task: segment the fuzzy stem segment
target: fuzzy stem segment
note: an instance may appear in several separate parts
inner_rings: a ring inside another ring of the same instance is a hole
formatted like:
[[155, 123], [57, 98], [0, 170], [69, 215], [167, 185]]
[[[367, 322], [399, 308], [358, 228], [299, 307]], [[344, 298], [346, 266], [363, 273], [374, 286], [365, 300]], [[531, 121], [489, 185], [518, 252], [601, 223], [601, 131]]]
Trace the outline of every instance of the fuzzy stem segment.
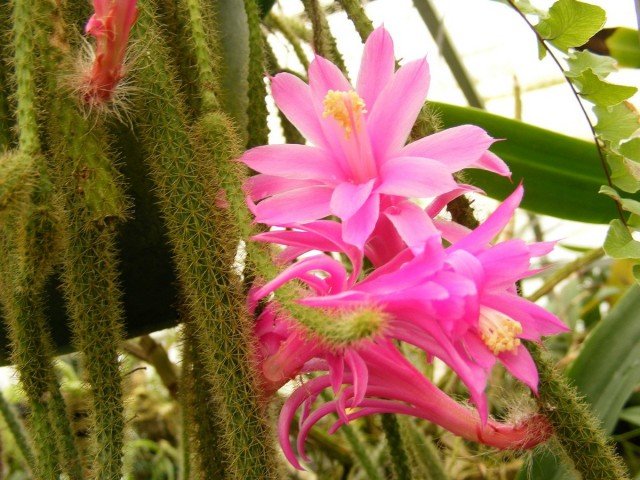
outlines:
[[64, 56], [69, 47], [64, 42], [68, 31], [56, 6], [42, 0], [41, 8], [49, 13], [43, 18], [44, 30], [57, 37], [56, 42], [44, 41], [41, 46], [48, 61], [45, 70], [51, 80], [47, 82], [50, 113], [47, 130], [51, 157], [50, 168], [54, 173], [56, 188], [63, 198], [67, 228], [63, 256], [63, 287], [76, 347], [82, 353], [91, 395], [93, 461], [90, 477], [101, 480], [116, 480], [122, 477], [123, 436], [124, 426], [120, 365], [117, 350], [122, 340], [122, 318], [121, 293], [118, 284], [116, 245], [117, 221], [124, 218], [125, 202], [119, 183], [119, 176], [112, 164], [106, 135], [100, 125], [95, 125], [80, 112], [70, 94], [57, 83], [55, 73], [70, 62]]
[[184, 425], [189, 443], [193, 446], [193, 452], [197, 474], [196, 478], [213, 478], [222, 480], [228, 477], [227, 456], [222, 448], [224, 444], [221, 437], [222, 420], [218, 412], [218, 407], [215, 403], [210, 393], [214, 387], [206, 376], [206, 366], [202, 355], [198, 350], [197, 332], [192, 320], [186, 320], [184, 324], [183, 339], [183, 389], [181, 393], [182, 403], [182, 411], [185, 421]]
[[267, 93], [264, 78], [266, 71], [265, 55], [260, 20], [260, 13], [256, 0], [244, 0], [245, 9], [247, 17], [249, 30], [249, 57], [248, 80], [248, 105], [247, 110], [248, 120], [248, 137], [247, 148], [266, 144], [268, 140], [266, 97]]
[[[52, 241], [55, 236], [54, 222], [48, 205], [50, 186], [45, 178], [40, 178], [36, 186], [32, 189], [31, 198], [35, 203], [14, 203], [0, 233], [0, 296], [12, 346], [12, 360], [16, 367], [30, 407], [30, 423], [36, 454], [35, 478], [41, 480], [53, 480], [58, 478], [60, 471], [58, 438], [53, 423], [53, 418], [58, 415], [67, 420], [64, 408], [60, 411], [52, 401], [53, 396], [61, 396], [51, 361], [53, 350], [47, 328], [44, 313], [43, 291], [45, 282], [51, 270], [51, 264], [56, 250]], [[32, 157], [22, 156], [24, 161], [30, 161]]]
[[573, 465], [576, 471], [580, 473], [585, 480], [591, 479], [606, 480], [624, 480], [629, 478], [621, 460], [616, 454], [606, 435], [598, 425], [598, 421], [584, 402], [580, 400], [576, 392], [556, 369], [538, 345], [528, 343], [527, 347], [534, 359], [538, 367], [540, 378], [538, 403], [540, 411], [548, 418], [554, 430], [555, 436]]
[[410, 468], [409, 461], [402, 437], [400, 431], [400, 426], [396, 415], [392, 414], [382, 414], [382, 425], [390, 451], [390, 455], [392, 462], [395, 480], [408, 480], [412, 478], [412, 473]]
[[[277, 477], [276, 457], [263, 406], [259, 405], [255, 379], [250, 365], [251, 323], [245, 306], [241, 282], [232, 268], [239, 238], [232, 237], [233, 223], [224, 219], [224, 201], [216, 202], [216, 191], [209, 188], [211, 161], [196, 145], [185, 127], [185, 115], [182, 99], [177, 91], [165, 46], [161, 43], [148, 1], [141, 1], [140, 16], [135, 32], [140, 39], [154, 39], [144, 47], [148, 52], [140, 58], [139, 80], [149, 88], [144, 105], [140, 105], [138, 121], [142, 128], [141, 138], [144, 146], [151, 154], [148, 159], [173, 248], [178, 273], [189, 313], [197, 325], [200, 347], [207, 355], [204, 359], [208, 374], [216, 388], [211, 392], [220, 406], [220, 414], [223, 420], [223, 434], [227, 447], [231, 477], [247, 479], [272, 479]], [[227, 134], [226, 138], [213, 139], [225, 153], [236, 152], [237, 146]]]

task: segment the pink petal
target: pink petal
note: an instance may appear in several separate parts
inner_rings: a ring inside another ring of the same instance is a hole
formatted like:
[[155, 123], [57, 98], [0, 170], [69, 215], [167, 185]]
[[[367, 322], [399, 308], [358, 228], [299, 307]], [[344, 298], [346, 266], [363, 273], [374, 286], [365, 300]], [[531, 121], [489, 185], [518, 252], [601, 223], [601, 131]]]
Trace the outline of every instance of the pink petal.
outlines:
[[342, 73], [338, 67], [328, 60], [320, 56], [316, 55], [314, 59], [310, 64], [308, 73], [309, 77], [309, 83], [316, 107], [322, 104], [326, 95], [329, 90], [344, 91], [348, 91], [353, 90], [352, 86]]
[[398, 152], [405, 142], [424, 103], [429, 85], [429, 69], [426, 59], [411, 62], [400, 68], [379, 95], [367, 118], [367, 127], [372, 143], [374, 155], [380, 163], [391, 154]]
[[271, 78], [271, 91], [275, 102], [277, 106], [283, 113], [310, 142], [318, 146], [326, 145], [326, 141], [312, 100], [310, 87], [300, 79], [294, 75], [287, 73], [281, 73]]
[[501, 203], [491, 215], [467, 236], [450, 247], [453, 250], [462, 249], [466, 249], [473, 252], [483, 249], [498, 235], [511, 219], [515, 210], [521, 202], [524, 192], [522, 185], [519, 185], [514, 192]]
[[367, 240], [373, 231], [379, 216], [379, 204], [380, 200], [379, 195], [373, 193], [366, 201], [360, 209], [350, 217], [343, 221], [343, 238], [345, 242], [355, 246], [362, 251]]
[[471, 185], [462, 184], [458, 184], [458, 188], [437, 197], [430, 203], [426, 209], [427, 214], [431, 217], [435, 217], [437, 215], [445, 208], [447, 204], [464, 194], [469, 192], [484, 193], [482, 190]]
[[410, 249], [416, 254], [420, 253], [428, 239], [438, 233], [430, 217], [419, 206], [414, 203], [409, 201], [405, 201], [395, 206], [389, 207], [384, 213], [394, 225], [400, 236]]
[[246, 179], [243, 188], [253, 201], [258, 201], [266, 197], [278, 194], [287, 191], [312, 186], [319, 186], [320, 182], [309, 180], [295, 180], [263, 174], [257, 174]]
[[511, 173], [509, 168], [503, 160], [493, 153], [489, 151], [487, 151], [477, 160], [473, 166], [474, 168], [478, 168], [490, 171], [506, 177], [511, 177]]
[[398, 157], [387, 161], [382, 165], [380, 173], [382, 184], [376, 189], [381, 193], [406, 197], [433, 197], [458, 188], [457, 184], [450, 173], [439, 163], [433, 160], [416, 157]]
[[313, 221], [324, 217], [330, 214], [330, 209], [329, 205], [333, 189], [323, 186], [311, 186], [288, 191], [268, 198], [259, 203], [255, 208], [255, 212], [256, 222], [263, 223], [274, 226], [279, 225], [286, 225], [294, 223], [303, 223]]
[[479, 127], [471, 125], [462, 125], [441, 131], [418, 140], [404, 147], [401, 151], [401, 156], [423, 157], [435, 160], [444, 164], [448, 171], [453, 172], [473, 166], [488, 149], [495, 140]]
[[344, 182], [338, 185], [335, 189], [332, 196], [330, 205], [332, 214], [344, 220], [349, 218], [355, 214], [364, 204], [368, 199], [373, 189], [375, 178], [365, 183], [359, 184], [354, 184], [350, 182]]
[[353, 403], [354, 407], [362, 402], [366, 393], [368, 382], [368, 371], [367, 366], [361, 357], [357, 353], [352, 350], [347, 350], [345, 357], [345, 361], [353, 375], [354, 396]]
[[356, 90], [365, 103], [367, 110], [371, 111], [379, 94], [391, 80], [394, 74], [395, 64], [393, 41], [387, 30], [383, 27], [379, 27], [372, 32], [366, 41], [358, 77]]
[[254, 170], [260, 173], [292, 179], [298, 179], [321, 180], [336, 183], [344, 178], [343, 172], [335, 163], [330, 155], [320, 148], [310, 146], [293, 144], [259, 146], [251, 149], [242, 156], [240, 160]]
[[499, 358], [509, 372], [516, 378], [524, 383], [532, 389], [532, 391], [537, 392], [538, 380], [538, 373], [537, 368], [531, 356], [527, 350], [523, 345], [519, 345], [516, 352], [504, 352], [499, 355]]

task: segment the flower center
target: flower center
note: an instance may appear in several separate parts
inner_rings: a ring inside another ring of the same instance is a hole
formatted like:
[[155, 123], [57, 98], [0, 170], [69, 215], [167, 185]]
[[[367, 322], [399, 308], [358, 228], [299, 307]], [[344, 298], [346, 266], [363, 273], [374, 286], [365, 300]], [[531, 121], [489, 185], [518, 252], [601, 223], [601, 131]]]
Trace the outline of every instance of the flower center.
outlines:
[[520, 323], [495, 310], [485, 308], [481, 308], [479, 324], [481, 338], [487, 347], [496, 355], [501, 353], [515, 350], [520, 344], [520, 339], [516, 336], [522, 333], [522, 327]]
[[353, 132], [358, 132], [362, 125], [362, 117], [366, 110], [364, 101], [354, 90], [344, 91], [329, 90], [326, 95], [323, 101], [324, 109], [323, 114], [323, 118], [333, 118], [343, 129], [345, 133], [347, 140]]

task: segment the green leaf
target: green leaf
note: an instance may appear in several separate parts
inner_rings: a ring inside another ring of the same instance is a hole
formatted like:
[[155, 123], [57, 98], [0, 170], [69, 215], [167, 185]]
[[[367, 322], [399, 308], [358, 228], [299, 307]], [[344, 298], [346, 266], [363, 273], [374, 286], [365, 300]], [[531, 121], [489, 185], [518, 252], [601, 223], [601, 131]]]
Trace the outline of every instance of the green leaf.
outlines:
[[635, 425], [640, 426], [640, 406], [633, 407], [627, 408], [622, 411], [619, 418]]
[[617, 191], [607, 185], [603, 185], [600, 189], [599, 193], [604, 194], [619, 202], [623, 210], [630, 212], [636, 215], [640, 215], [640, 201], [631, 199], [624, 198], [620, 197]]
[[591, 69], [587, 69], [573, 79], [574, 83], [579, 87], [581, 97], [588, 101], [601, 106], [612, 106], [618, 104], [634, 95], [638, 91], [635, 87], [612, 84], [604, 81], [594, 73]]
[[612, 142], [615, 146], [621, 142], [629, 138], [640, 128], [640, 123], [638, 113], [634, 106], [628, 102], [624, 102], [614, 106], [606, 107], [597, 106], [592, 109], [598, 118], [598, 122], [595, 128], [597, 133], [601, 139]]
[[538, 32], [544, 39], [549, 41], [557, 48], [564, 51], [571, 47], [581, 46], [603, 27], [606, 19], [605, 11], [600, 7], [575, 0], [559, 0], [550, 8], [548, 17], [540, 21], [536, 28]]
[[613, 28], [613, 33], [604, 41], [607, 47], [611, 56], [616, 59], [620, 67], [625, 67], [640, 68], [640, 35], [638, 30], [623, 27]]
[[634, 239], [631, 235], [627, 226], [623, 224], [621, 220], [616, 219], [611, 222], [603, 247], [605, 251], [610, 257], [618, 259], [640, 259], [640, 242]]
[[569, 77], [575, 77], [580, 76], [581, 73], [589, 69], [600, 78], [604, 78], [610, 73], [616, 71], [616, 61], [612, 58], [607, 56], [594, 54], [588, 51], [573, 52], [567, 60], [570, 69], [564, 73]]
[[625, 157], [636, 162], [640, 162], [640, 138], [635, 138], [631, 140], [620, 145], [619, 149], [619, 153]]
[[[623, 297], [599, 323], [588, 336], [579, 355], [567, 371], [567, 375], [585, 399], [592, 407], [594, 412], [602, 422], [603, 427], [608, 433], [612, 432], [624, 405], [640, 381], [640, 369], [637, 362], [640, 357], [640, 324], [637, 320], [637, 315], [640, 310], [640, 287], [636, 285], [629, 289]], [[519, 471], [518, 480], [567, 480], [576, 478], [550, 451], [543, 451], [534, 455], [531, 466], [526, 465]]]
[[634, 193], [640, 190], [640, 172], [639, 170], [640, 164], [634, 161], [613, 153], [607, 153], [607, 162], [611, 169], [611, 179], [615, 186], [629, 193]]
[[488, 172], [470, 169], [465, 172], [466, 181], [482, 188], [490, 197], [502, 200], [512, 192], [518, 182], [523, 181], [526, 191], [522, 205], [526, 209], [543, 214], [571, 220], [593, 223], [607, 223], [617, 215], [615, 203], [607, 198], [596, 194], [602, 184], [606, 183], [606, 178], [600, 162], [596, 147], [593, 143], [573, 138], [510, 119], [491, 114], [481, 110], [431, 102], [440, 115], [445, 128], [465, 124], [475, 124], [485, 129], [492, 137], [505, 139], [494, 144], [491, 149], [507, 163], [512, 171], [512, 180]]

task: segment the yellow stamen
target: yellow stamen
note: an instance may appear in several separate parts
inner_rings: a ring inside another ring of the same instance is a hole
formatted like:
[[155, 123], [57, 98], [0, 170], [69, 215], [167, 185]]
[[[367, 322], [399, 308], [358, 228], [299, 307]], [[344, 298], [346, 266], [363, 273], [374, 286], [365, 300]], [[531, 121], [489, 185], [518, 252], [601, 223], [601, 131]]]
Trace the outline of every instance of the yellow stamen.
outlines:
[[323, 114], [323, 118], [331, 117], [337, 121], [340, 126], [344, 129], [347, 140], [353, 132], [360, 129], [362, 122], [362, 115], [366, 113], [365, 104], [362, 98], [354, 91], [341, 91], [329, 90], [323, 101], [324, 109]]
[[491, 309], [483, 308], [480, 313], [480, 318], [479, 325], [481, 338], [487, 347], [496, 355], [504, 352], [513, 351], [521, 344], [520, 339], [516, 337], [522, 333], [522, 327], [520, 323], [508, 317], [501, 313]]

